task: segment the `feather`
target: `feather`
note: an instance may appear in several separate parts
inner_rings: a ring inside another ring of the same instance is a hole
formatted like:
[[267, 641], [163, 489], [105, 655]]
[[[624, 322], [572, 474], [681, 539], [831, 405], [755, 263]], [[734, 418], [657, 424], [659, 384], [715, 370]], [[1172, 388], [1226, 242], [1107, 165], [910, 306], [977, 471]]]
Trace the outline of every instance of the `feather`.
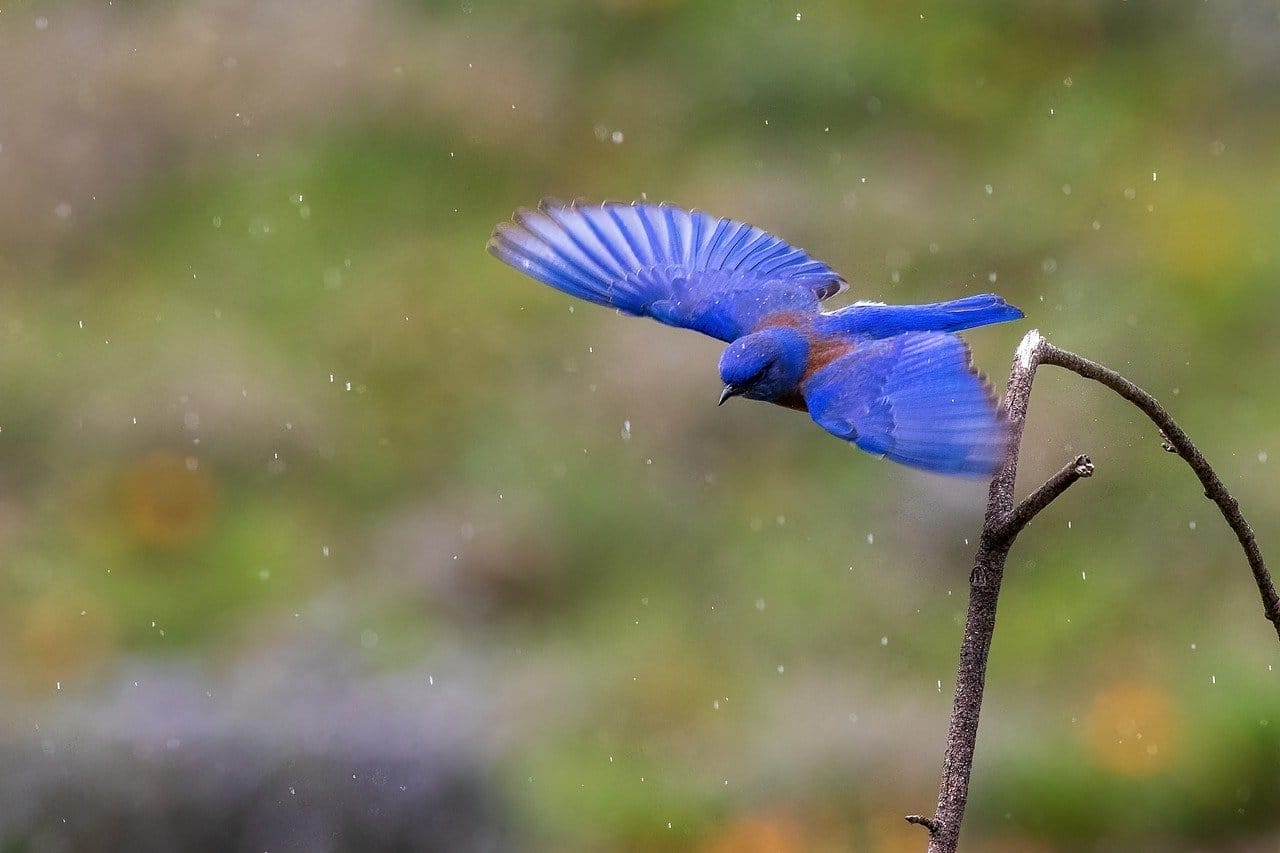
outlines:
[[781, 311], [802, 311], [817, 315], [818, 303], [848, 286], [829, 266], [754, 226], [664, 204], [607, 202], [599, 205], [545, 199], [536, 210], [518, 208], [511, 222], [499, 224], [488, 244], [488, 251], [508, 265], [568, 294], [633, 315], [649, 316], [669, 325], [693, 329], [730, 342], [758, 326], [769, 314]]

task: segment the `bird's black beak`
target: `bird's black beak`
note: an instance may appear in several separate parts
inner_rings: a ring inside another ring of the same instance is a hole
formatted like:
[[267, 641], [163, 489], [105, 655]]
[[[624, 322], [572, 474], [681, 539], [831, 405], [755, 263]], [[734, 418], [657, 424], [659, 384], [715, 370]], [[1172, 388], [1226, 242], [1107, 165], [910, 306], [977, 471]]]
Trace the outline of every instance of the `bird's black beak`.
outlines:
[[731, 384], [726, 384], [723, 389], [718, 402], [717, 405], [723, 405], [729, 398], [740, 395], [743, 392], [739, 388]]

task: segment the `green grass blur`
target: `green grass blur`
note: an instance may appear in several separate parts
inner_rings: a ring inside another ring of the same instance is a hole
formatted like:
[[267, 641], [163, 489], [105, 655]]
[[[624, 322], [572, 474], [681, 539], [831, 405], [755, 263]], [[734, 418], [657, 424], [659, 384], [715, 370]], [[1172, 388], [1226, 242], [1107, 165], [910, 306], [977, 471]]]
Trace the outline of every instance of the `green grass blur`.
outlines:
[[[467, 703], [443, 690], [425, 699], [486, 720], [474, 757], [527, 850], [919, 850], [924, 834], [901, 817], [933, 805], [984, 486], [912, 473], [855, 452], [793, 412], [736, 402], [717, 410], [716, 342], [608, 313], [527, 281], [483, 253], [491, 226], [542, 196], [666, 200], [757, 223], [844, 271], [852, 298], [912, 303], [994, 290], [1025, 309], [1027, 321], [969, 334], [978, 364], [999, 383], [1026, 329], [1122, 371], [1166, 402], [1239, 498], [1266, 552], [1280, 549], [1279, 229], [1280, 21], [1270, 3], [935, 3], [574, 0], [303, 4], [202, 0], [185, 4], [20, 3], [0, 15], [0, 433], [0, 718], [13, 738], [47, 714], [92, 711], [141, 662], [221, 679], [274, 667], [273, 647], [319, 643], [353, 662], [333, 676], [335, 692], [372, 678], [466, 685]], [[1237, 544], [1189, 474], [1136, 411], [1080, 379], [1044, 370], [1033, 401], [1022, 466], [1024, 490], [1080, 452], [1099, 469], [1034, 522], [1011, 557], [995, 644], [965, 840], [980, 850], [1274, 850], [1280, 833], [1280, 656]]]

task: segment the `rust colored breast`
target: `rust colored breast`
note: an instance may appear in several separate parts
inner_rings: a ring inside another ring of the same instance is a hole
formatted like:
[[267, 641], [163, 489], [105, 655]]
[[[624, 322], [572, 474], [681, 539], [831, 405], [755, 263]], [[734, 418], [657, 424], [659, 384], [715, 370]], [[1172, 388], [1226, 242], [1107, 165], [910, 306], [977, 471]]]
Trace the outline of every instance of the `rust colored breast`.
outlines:
[[829, 365], [836, 360], [854, 351], [856, 346], [849, 341], [832, 338], [811, 338], [809, 355], [805, 370], [800, 381], [801, 387], [816, 373]]

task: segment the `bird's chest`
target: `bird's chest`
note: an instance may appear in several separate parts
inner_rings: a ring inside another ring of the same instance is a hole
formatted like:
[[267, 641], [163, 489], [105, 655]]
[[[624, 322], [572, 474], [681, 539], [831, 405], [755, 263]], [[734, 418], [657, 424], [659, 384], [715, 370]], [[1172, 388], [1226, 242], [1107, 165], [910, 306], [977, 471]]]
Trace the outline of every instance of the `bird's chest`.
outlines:
[[802, 375], [792, 391], [772, 401], [776, 404], [797, 410], [807, 412], [808, 406], [803, 394], [803, 388], [813, 376], [839, 359], [853, 352], [857, 346], [849, 341], [827, 338], [812, 338], [810, 342], [809, 350]]

